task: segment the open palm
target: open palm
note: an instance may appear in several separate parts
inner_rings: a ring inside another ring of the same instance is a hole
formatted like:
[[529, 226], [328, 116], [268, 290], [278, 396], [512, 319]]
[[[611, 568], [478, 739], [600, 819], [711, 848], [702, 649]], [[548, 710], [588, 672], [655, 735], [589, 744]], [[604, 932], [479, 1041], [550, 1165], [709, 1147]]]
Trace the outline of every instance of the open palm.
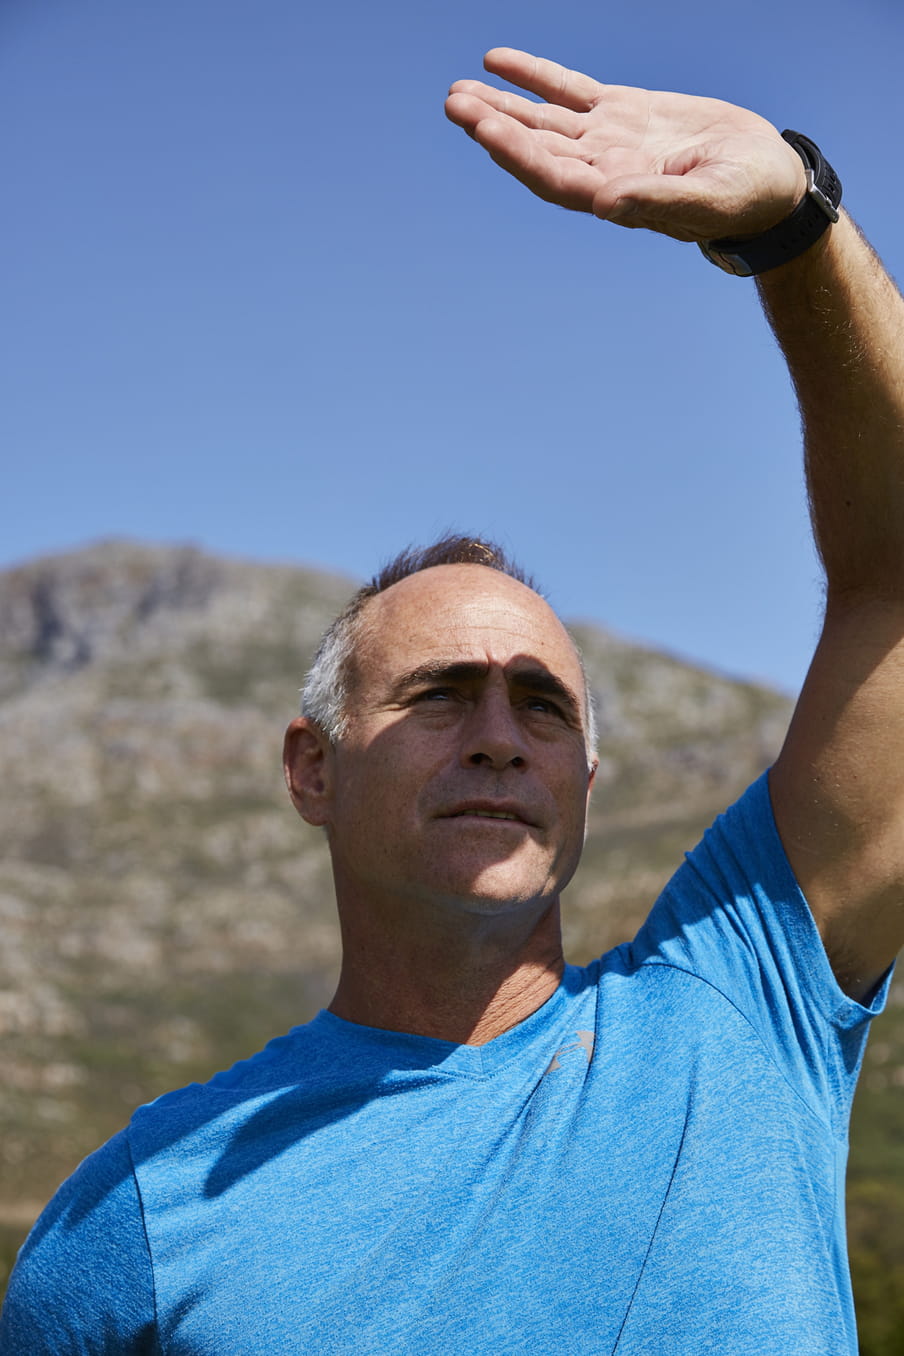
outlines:
[[474, 80], [455, 82], [446, 103], [447, 116], [477, 140], [496, 162], [544, 200], [632, 227], [645, 227], [686, 241], [759, 234], [788, 215], [807, 189], [802, 162], [769, 122], [748, 110], [715, 99], [601, 84], [581, 73], [513, 49], [496, 48], [483, 61], [488, 71], [541, 97], [541, 103]]

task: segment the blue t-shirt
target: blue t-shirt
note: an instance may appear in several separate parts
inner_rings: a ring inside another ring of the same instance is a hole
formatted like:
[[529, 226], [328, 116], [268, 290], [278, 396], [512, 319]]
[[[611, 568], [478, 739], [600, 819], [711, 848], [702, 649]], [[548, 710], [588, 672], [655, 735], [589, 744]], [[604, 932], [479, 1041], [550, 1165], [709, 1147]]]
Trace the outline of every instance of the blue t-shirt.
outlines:
[[884, 987], [867, 1010], [840, 991], [779, 842], [763, 777], [713, 827], [670, 882], [638, 937], [585, 969], [568, 967], [556, 993], [528, 1019], [480, 1048], [362, 1027], [324, 1012], [209, 1083], [170, 1094], [136, 1112], [128, 1128], [82, 1164], [37, 1222], [15, 1269], [0, 1329], [1, 1356], [88, 1353], [184, 1356], [336, 1356], [569, 1354], [779, 1356], [846, 1356], [857, 1351], [844, 1238], [844, 1172], [849, 1108], [870, 1017], [882, 1005]]

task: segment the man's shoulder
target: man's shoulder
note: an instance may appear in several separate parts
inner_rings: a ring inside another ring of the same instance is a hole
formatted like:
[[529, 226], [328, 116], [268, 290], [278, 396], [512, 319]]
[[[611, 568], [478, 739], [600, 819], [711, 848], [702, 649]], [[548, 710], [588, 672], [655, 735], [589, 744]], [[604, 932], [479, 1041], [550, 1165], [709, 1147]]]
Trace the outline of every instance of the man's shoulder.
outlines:
[[122, 1130], [87, 1158], [60, 1188], [39, 1218], [20, 1252], [0, 1319], [0, 1349], [5, 1355], [27, 1351], [37, 1356], [65, 1351], [117, 1351], [156, 1354], [159, 1350], [155, 1333], [152, 1277], [127, 1133]]
[[178, 1138], [191, 1131], [192, 1126], [225, 1115], [246, 1103], [269, 1099], [286, 1089], [297, 1085], [304, 1070], [317, 1068], [324, 1040], [317, 1018], [312, 1022], [295, 1027], [270, 1041], [259, 1051], [214, 1074], [204, 1082], [196, 1081], [167, 1092], [136, 1109], [125, 1132], [133, 1151], [140, 1144], [144, 1154], [148, 1149], [147, 1139], [161, 1132], [167, 1139]]

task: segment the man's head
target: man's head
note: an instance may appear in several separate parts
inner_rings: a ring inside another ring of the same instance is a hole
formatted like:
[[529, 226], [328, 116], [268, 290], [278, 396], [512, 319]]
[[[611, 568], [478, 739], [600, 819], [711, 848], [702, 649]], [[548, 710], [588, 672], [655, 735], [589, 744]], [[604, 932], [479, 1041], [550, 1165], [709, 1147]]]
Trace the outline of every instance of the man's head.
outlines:
[[[387, 564], [356, 592], [322, 637], [306, 679], [302, 697], [302, 714], [317, 723], [333, 744], [340, 738], [347, 723], [350, 675], [353, 667], [355, 646], [361, 630], [363, 616], [370, 600], [413, 574], [441, 565], [474, 564], [498, 571], [518, 581], [542, 597], [535, 581], [493, 541], [469, 536], [447, 536], [426, 547], [405, 549]], [[585, 730], [588, 760], [592, 761], [596, 755], [597, 727], [593, 699], [580, 653], [575, 644], [575, 651], [581, 664]]]
[[395, 906], [404, 898], [484, 915], [553, 901], [573, 873], [582, 848], [587, 797], [596, 762], [588, 754], [586, 685], [580, 657], [564, 626], [532, 586], [488, 543], [455, 538], [426, 551], [405, 553], [355, 598], [321, 644], [304, 696], [304, 715], [290, 726], [286, 744], [286, 776], [293, 801], [304, 819], [327, 828], [340, 907], [354, 899], [371, 908]]

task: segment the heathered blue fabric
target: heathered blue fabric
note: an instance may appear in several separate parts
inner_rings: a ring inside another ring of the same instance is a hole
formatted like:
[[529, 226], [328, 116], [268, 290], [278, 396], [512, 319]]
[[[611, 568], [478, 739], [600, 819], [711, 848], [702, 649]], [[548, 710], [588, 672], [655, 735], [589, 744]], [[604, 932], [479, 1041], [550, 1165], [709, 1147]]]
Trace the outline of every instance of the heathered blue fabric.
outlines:
[[844, 995], [834, 980], [811, 917], [780, 847], [763, 778], [712, 828], [670, 883], [638, 937], [584, 970], [568, 967], [557, 993], [526, 1021], [481, 1048], [355, 1026], [324, 1012], [203, 1087], [192, 1085], [137, 1111], [128, 1129], [84, 1163], [37, 1223], [15, 1271], [0, 1331], [2, 1356], [135, 1353], [174, 1356], [388, 1356], [418, 1353], [668, 1356], [851, 1356], [856, 1342], [844, 1243], [843, 1184], [848, 1113], [869, 1017], [883, 1005], [885, 985], [868, 1010]]

